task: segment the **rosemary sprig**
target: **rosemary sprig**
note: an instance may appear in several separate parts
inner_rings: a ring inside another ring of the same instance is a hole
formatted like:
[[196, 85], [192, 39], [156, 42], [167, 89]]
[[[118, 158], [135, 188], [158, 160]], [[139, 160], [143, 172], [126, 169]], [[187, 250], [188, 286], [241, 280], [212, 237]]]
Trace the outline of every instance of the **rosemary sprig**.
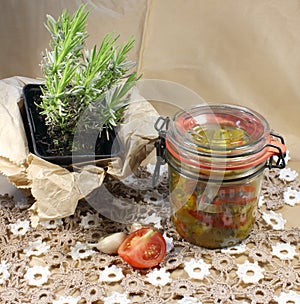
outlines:
[[[72, 17], [65, 9], [57, 20], [48, 14], [46, 27], [51, 36], [50, 50], [46, 49], [41, 64], [42, 71], [45, 79], [45, 86], [42, 90], [42, 102], [38, 105], [45, 118], [49, 133], [52, 137], [56, 136], [56, 143], [71, 146], [71, 142], [77, 123], [84, 112], [88, 111], [86, 126], [98, 128], [100, 133], [102, 127], [114, 127], [121, 121], [123, 111], [128, 103], [126, 95], [135, 84], [139, 78], [136, 73], [132, 73], [128, 76], [130, 70], [134, 67], [135, 63], [127, 60], [127, 55], [134, 45], [134, 39], [130, 38], [126, 43], [116, 46], [116, 42], [120, 38], [112, 33], [105, 35], [99, 47], [95, 46], [90, 50], [84, 49], [87, 36], [86, 29], [86, 23], [89, 12], [85, 12], [86, 5], [81, 5]], [[57, 139], [58, 134], [62, 135]]]

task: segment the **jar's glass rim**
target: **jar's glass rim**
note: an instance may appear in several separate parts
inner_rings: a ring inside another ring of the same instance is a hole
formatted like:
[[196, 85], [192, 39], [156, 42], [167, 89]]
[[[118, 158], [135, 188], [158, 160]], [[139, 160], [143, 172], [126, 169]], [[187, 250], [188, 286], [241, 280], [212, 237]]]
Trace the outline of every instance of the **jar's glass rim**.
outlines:
[[[268, 123], [264, 117], [257, 112], [246, 107], [230, 104], [202, 104], [179, 111], [175, 114], [168, 130], [168, 139], [177, 146], [193, 153], [202, 153], [226, 155], [234, 154], [234, 155], [252, 152], [259, 151], [267, 144], [270, 139], [270, 128]], [[210, 137], [214, 137], [212, 141]]]

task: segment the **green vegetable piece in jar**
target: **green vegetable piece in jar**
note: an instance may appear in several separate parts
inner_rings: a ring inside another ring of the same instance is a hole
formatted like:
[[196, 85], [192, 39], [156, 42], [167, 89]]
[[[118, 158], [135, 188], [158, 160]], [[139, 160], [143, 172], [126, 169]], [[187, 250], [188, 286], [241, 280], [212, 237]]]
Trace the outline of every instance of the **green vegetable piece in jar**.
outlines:
[[206, 145], [208, 144], [214, 146], [222, 147], [226, 148], [244, 144], [246, 143], [244, 130], [239, 129], [235, 129], [231, 127], [211, 128], [205, 130], [199, 126], [196, 126], [190, 131], [192, 136], [197, 143]]
[[214, 132], [213, 140], [214, 144], [215, 142], [220, 144], [219, 145], [227, 147], [230, 146], [243, 143], [244, 132], [242, 130], [238, 129], [226, 129], [220, 128], [222, 129], [219, 129]]

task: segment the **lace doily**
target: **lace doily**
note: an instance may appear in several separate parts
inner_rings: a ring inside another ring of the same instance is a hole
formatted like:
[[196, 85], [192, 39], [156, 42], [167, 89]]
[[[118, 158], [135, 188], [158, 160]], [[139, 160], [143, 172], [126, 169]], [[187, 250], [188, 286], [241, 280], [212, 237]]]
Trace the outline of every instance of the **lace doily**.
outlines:
[[151, 176], [142, 169], [139, 177], [131, 177], [122, 183], [110, 179], [106, 181], [106, 187], [122, 198], [136, 205], [143, 216], [144, 224], [154, 225], [163, 231], [168, 243], [168, 254], [160, 266], [150, 270], [135, 270], [122, 261], [118, 256], [104, 254], [87, 246], [88, 243], [94, 243], [102, 236], [115, 232], [129, 229], [129, 225], [115, 222], [103, 216], [84, 201], [80, 202], [74, 215], [65, 219], [43, 222], [36, 228], [31, 228], [28, 210], [29, 202], [19, 202], [6, 195], [0, 195], [0, 303], [76, 304], [115, 303], [180, 303], [184, 304], [197, 303], [300, 303], [300, 232], [298, 228], [285, 229], [285, 221], [280, 209], [285, 205], [293, 206], [299, 203], [300, 183], [295, 172], [287, 169], [282, 171], [275, 170], [266, 171], [259, 206], [256, 225], [250, 236], [239, 245], [225, 249], [211, 250], [191, 245], [180, 238], [169, 219], [168, 194], [166, 177], [155, 189], [151, 189]]

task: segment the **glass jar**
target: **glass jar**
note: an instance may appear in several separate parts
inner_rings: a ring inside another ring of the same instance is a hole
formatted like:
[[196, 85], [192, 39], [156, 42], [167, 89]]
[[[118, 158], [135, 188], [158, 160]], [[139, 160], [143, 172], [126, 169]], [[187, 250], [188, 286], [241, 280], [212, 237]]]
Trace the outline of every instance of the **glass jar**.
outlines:
[[[185, 239], [194, 244], [209, 248], [220, 248], [236, 244], [248, 236], [254, 225], [264, 169], [274, 167], [281, 168], [285, 167], [284, 159], [286, 150], [283, 138], [271, 131], [268, 123], [260, 114], [247, 108], [231, 105], [200, 105], [177, 113], [172, 120], [160, 118], [155, 125], [160, 134], [160, 138], [157, 146], [158, 156], [163, 158], [168, 164], [171, 218], [178, 233]], [[163, 124], [159, 126], [161, 120]]]

